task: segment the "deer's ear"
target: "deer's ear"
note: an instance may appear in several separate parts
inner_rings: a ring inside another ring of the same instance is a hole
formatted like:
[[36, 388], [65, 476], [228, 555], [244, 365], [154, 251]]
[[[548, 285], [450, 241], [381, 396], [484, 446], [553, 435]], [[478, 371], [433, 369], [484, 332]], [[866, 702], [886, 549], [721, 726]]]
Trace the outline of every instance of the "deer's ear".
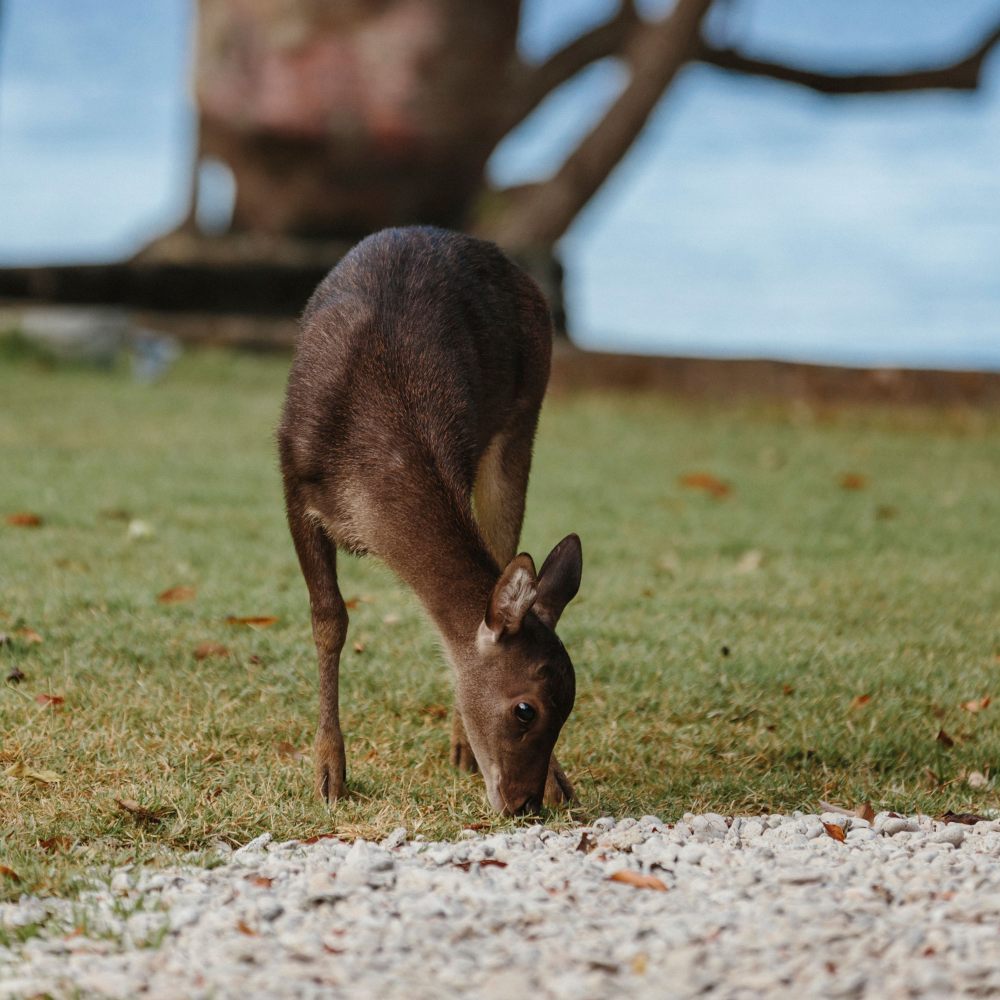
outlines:
[[538, 592], [538, 583], [534, 563], [530, 555], [522, 553], [514, 557], [504, 570], [495, 586], [488, 603], [483, 624], [493, 641], [497, 641], [505, 634], [515, 634], [520, 628], [525, 616], [535, 602]]
[[534, 605], [534, 612], [549, 628], [554, 628], [567, 604], [575, 597], [579, 589], [582, 575], [582, 549], [579, 537], [575, 534], [570, 534], [555, 547], [544, 562], [537, 581], [538, 595]]

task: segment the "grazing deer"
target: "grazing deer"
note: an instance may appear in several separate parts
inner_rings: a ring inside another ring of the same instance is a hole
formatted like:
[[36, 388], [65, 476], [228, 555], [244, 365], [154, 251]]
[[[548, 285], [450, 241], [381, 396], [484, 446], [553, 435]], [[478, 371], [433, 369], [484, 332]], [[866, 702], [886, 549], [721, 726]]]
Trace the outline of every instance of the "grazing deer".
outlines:
[[467, 771], [481, 770], [492, 807], [509, 816], [570, 800], [573, 791], [552, 753], [575, 698], [573, 664], [554, 630], [563, 609], [579, 590], [582, 566], [581, 541], [572, 533], [555, 546], [538, 573], [529, 554], [515, 554], [522, 524], [534, 434], [549, 373], [552, 331], [547, 305], [536, 285], [492, 244], [454, 233], [422, 227], [385, 230], [362, 241], [325, 277], [305, 309], [278, 436], [288, 521], [310, 597], [313, 634], [318, 654], [320, 709], [315, 751], [316, 792], [329, 802], [345, 793], [345, 757], [338, 702], [339, 661], [349, 619], [337, 582], [336, 550], [377, 555], [416, 592], [441, 634], [454, 674], [456, 699], [451, 740], [451, 762]]

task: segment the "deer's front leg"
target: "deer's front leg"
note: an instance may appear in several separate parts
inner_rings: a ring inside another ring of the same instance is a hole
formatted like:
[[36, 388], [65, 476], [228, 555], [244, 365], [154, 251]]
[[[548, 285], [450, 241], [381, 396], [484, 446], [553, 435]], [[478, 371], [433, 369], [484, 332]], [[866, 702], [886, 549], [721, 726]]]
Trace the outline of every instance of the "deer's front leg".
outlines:
[[337, 582], [336, 549], [314, 517], [306, 513], [307, 508], [293, 485], [286, 482], [287, 513], [292, 537], [309, 594], [313, 634], [318, 657], [319, 677], [319, 722], [314, 746], [315, 786], [317, 795], [330, 803], [345, 794], [346, 761], [339, 717], [339, 665], [348, 625], [348, 613]]

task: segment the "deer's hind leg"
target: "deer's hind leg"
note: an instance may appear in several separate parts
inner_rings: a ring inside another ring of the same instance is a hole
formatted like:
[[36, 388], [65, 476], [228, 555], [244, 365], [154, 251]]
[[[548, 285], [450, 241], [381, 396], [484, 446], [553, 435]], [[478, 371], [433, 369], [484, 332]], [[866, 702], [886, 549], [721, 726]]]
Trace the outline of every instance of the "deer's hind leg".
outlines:
[[309, 593], [313, 636], [318, 656], [319, 676], [319, 717], [314, 747], [315, 793], [329, 803], [346, 794], [346, 759], [339, 717], [339, 672], [340, 656], [346, 637], [349, 618], [338, 584], [336, 566], [336, 549], [316, 515], [289, 498], [288, 517], [292, 537]]

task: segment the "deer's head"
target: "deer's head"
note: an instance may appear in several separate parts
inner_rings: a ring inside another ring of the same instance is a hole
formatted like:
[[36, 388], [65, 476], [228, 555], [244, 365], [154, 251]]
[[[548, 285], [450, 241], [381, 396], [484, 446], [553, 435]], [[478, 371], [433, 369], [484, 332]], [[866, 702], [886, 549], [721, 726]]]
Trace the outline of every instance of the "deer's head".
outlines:
[[554, 745], [574, 703], [575, 677], [572, 662], [554, 630], [563, 610], [579, 589], [582, 569], [581, 540], [572, 533], [555, 547], [537, 573], [531, 556], [519, 553], [504, 569], [490, 596], [476, 639], [471, 663], [458, 673], [456, 694], [468, 739], [485, 781], [488, 798], [493, 808], [507, 816], [539, 811]]

